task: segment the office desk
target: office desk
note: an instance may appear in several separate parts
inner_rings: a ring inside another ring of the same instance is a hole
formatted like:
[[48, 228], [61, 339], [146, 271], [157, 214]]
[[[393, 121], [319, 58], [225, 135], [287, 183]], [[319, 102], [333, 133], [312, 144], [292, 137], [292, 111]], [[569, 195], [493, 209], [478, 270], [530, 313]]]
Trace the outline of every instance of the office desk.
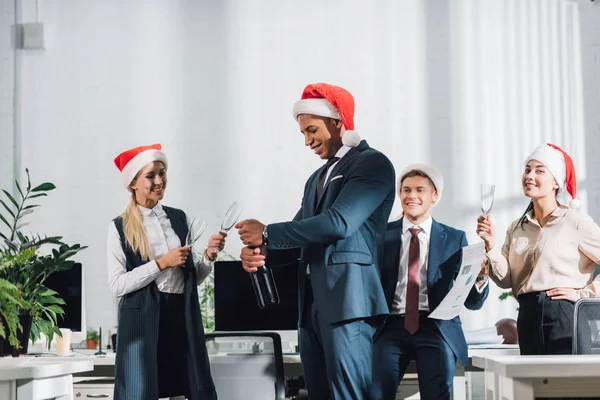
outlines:
[[600, 397], [600, 355], [568, 355], [546, 356], [487, 356], [473, 356], [473, 365], [485, 370], [486, 398], [497, 400], [503, 399], [512, 400], [532, 400], [536, 397]]
[[94, 370], [93, 360], [62, 360], [58, 358], [47, 359], [28, 357], [5, 357], [0, 359], [0, 400], [41, 400], [51, 398], [59, 400], [71, 400], [73, 393], [73, 374]]
[[[473, 346], [469, 347], [469, 364], [465, 367], [457, 365], [454, 381], [453, 396], [455, 400], [472, 399], [483, 398], [484, 385], [480, 384], [484, 380], [482, 367], [478, 367], [471, 361], [476, 357], [488, 357], [504, 355], [519, 355], [519, 350], [517, 345], [486, 345], [484, 346]], [[94, 367], [93, 371], [86, 372], [75, 375], [75, 382], [95, 377], [107, 377], [112, 378], [114, 374], [115, 353], [109, 353], [105, 356], [94, 356], [93, 351], [89, 351], [90, 355], [76, 353], [70, 357], [52, 357], [53, 359], [78, 360], [85, 360], [94, 362]], [[284, 353], [283, 357], [284, 365], [284, 374], [291, 377], [303, 375], [301, 363], [299, 354], [294, 354]], [[412, 361], [407, 370], [407, 374], [416, 374], [416, 364]], [[468, 380], [467, 376], [476, 378]], [[477, 375], [482, 375], [480, 379]]]

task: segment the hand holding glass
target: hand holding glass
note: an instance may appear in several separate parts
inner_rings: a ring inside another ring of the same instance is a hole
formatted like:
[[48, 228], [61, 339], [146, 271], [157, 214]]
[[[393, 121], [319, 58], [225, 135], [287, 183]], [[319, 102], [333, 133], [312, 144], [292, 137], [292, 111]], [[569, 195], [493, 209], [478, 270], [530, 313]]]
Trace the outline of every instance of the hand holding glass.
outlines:
[[[227, 233], [237, 222], [242, 212], [242, 208], [237, 202], [233, 202], [226, 212], [221, 224], [221, 232]], [[216, 248], [213, 248], [214, 252], [218, 253], [220, 251]]]
[[[480, 208], [484, 216], [488, 216], [491, 211], [493, 205], [495, 192], [495, 185], [489, 184], [480, 184]], [[485, 234], [481, 234], [480, 237], [488, 236]]]

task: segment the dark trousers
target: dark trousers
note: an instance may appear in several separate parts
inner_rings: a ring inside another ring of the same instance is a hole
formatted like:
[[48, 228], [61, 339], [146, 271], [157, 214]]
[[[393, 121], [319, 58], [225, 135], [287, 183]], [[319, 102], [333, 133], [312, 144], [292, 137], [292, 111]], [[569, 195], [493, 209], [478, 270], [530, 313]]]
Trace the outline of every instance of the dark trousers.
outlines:
[[532, 292], [518, 296], [519, 310], [517, 324], [520, 351], [522, 355], [572, 354], [573, 328], [574, 304], [566, 300], [553, 300], [548, 297], [545, 292]]
[[158, 350], [158, 373], [159, 397], [173, 397], [183, 395], [190, 398], [187, 355], [188, 351], [187, 336], [185, 327], [184, 302], [184, 295], [160, 292], [160, 310], [159, 327]]
[[[574, 308], [574, 304], [566, 300], [553, 300], [543, 292], [533, 292], [524, 294], [518, 296], [519, 310], [517, 325], [520, 351], [521, 355], [547, 355], [572, 354]], [[587, 398], [591, 400], [598, 400], [598, 398]], [[546, 400], [543, 398], [535, 398], [539, 400]], [[555, 398], [552, 400], [560, 400], [561, 398]], [[564, 400], [569, 398], [562, 398]]]
[[373, 365], [373, 379], [370, 398], [380, 400], [395, 400], [399, 384], [411, 360], [416, 360], [419, 388], [421, 399], [427, 400], [440, 399], [450, 399], [456, 364], [454, 353], [439, 331], [433, 319], [427, 318], [427, 314], [423, 313], [419, 319], [419, 329], [412, 336], [404, 327], [404, 315], [390, 315], [387, 320], [381, 332], [376, 339], [374, 344]]
[[373, 337], [375, 329], [370, 323], [362, 319], [333, 324], [326, 323], [315, 304], [310, 280], [306, 281], [304, 313], [302, 325], [299, 329], [299, 347], [308, 395], [310, 400], [362, 400], [368, 398], [368, 393], [371, 380], [371, 364], [373, 344]]

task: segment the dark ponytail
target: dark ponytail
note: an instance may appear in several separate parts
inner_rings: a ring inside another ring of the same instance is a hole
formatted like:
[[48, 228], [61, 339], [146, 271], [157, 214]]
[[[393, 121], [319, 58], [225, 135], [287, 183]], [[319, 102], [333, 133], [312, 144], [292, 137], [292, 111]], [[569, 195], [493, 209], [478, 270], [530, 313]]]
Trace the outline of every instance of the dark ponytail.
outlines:
[[533, 200], [531, 200], [524, 213], [517, 224], [516, 224], [514, 229], [513, 232], [516, 230], [519, 225], [520, 225], [521, 229], [525, 230], [523, 226], [526, 221], [527, 223], [527, 215], [532, 209], [533, 211]]

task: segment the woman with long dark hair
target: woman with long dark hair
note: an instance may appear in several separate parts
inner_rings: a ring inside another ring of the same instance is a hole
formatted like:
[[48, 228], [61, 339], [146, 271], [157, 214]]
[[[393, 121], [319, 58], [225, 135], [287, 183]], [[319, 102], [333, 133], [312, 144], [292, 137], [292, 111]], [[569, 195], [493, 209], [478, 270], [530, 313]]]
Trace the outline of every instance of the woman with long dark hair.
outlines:
[[588, 216], [576, 210], [579, 202], [576, 197], [576, 178], [573, 163], [569, 155], [556, 145], [546, 144], [535, 149], [526, 159], [522, 181], [523, 193], [531, 200], [523, 216], [512, 223], [506, 233], [506, 238], [503, 246], [497, 246], [494, 225], [486, 215], [478, 218], [477, 231], [484, 241], [487, 250], [489, 276], [500, 288], [510, 288], [519, 305], [519, 313], [517, 323], [520, 350], [522, 355], [571, 354], [572, 348], [574, 302], [583, 297], [600, 297], [600, 279], [593, 280], [595, 264], [600, 263], [600, 227]]

